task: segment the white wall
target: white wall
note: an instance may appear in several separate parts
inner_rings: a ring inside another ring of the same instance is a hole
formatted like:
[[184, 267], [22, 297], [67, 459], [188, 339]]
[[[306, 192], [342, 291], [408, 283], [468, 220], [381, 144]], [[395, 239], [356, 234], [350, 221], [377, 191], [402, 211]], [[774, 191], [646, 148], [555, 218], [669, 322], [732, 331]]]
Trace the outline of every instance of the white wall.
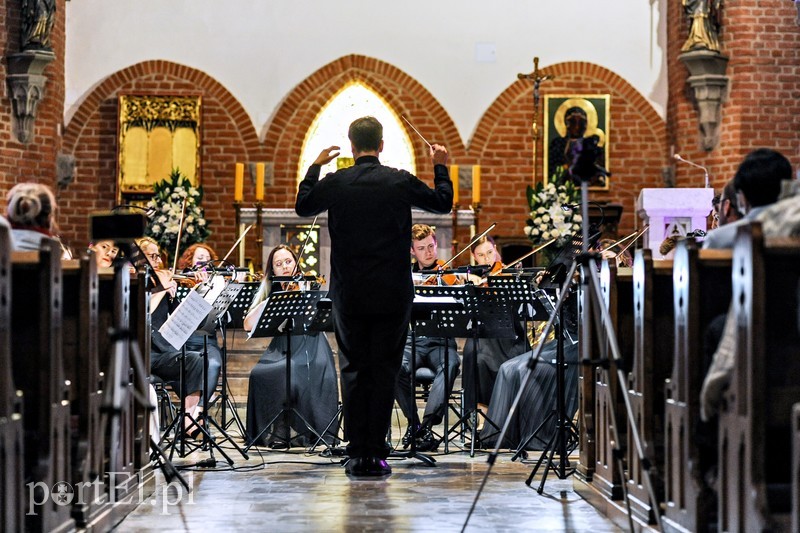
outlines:
[[[463, 139], [468, 141], [483, 113], [502, 92], [516, 80], [517, 73], [533, 71], [532, 57], [540, 56], [540, 68], [564, 61], [585, 61], [604, 66], [627, 80], [664, 116], [666, 106], [665, 11], [666, 0], [428, 0], [340, 0], [74, 0], [67, 3], [66, 87], [65, 120], [66, 124], [92, 88], [114, 72], [145, 60], [165, 59], [206, 72], [230, 90], [248, 112], [259, 134], [283, 98], [301, 81], [322, 66], [345, 55], [356, 54], [373, 57], [396, 66], [423, 84], [451, 115]], [[497, 51], [493, 62], [476, 61], [476, 44], [487, 43]]]

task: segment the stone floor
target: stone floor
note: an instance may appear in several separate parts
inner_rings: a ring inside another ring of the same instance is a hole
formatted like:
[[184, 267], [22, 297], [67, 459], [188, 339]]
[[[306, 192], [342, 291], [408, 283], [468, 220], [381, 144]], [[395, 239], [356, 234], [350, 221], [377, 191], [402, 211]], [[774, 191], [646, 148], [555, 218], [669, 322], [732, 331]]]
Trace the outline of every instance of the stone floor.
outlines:
[[[572, 477], [560, 480], [550, 473], [541, 495], [537, 494], [541, 471], [530, 488], [525, 483], [539, 452], [532, 452], [528, 461], [511, 462], [511, 453], [500, 453], [487, 478], [489, 451], [476, 451], [474, 457], [452, 445], [449, 454], [433, 453], [437, 467], [429, 467], [414, 459], [390, 459], [394, 473], [385, 479], [351, 479], [345, 474], [340, 457], [326, 457], [300, 449], [280, 452], [252, 447], [248, 461], [228, 443], [223, 449], [235, 463], [230, 468], [216, 451], [216, 468], [181, 469], [193, 490], [190, 495], [177, 491], [175, 484], [167, 484], [159, 471], [157, 490], [118, 526], [118, 531], [156, 532], [187, 531], [345, 531], [483, 532], [552, 531], [591, 531], [598, 533], [618, 530], [612, 523], [574, 492]], [[178, 468], [211, 458], [209, 452], [199, 450], [184, 458], [172, 460]], [[483, 480], [486, 484], [466, 527], [465, 522]], [[402, 428], [395, 426], [392, 437], [400, 438]]]

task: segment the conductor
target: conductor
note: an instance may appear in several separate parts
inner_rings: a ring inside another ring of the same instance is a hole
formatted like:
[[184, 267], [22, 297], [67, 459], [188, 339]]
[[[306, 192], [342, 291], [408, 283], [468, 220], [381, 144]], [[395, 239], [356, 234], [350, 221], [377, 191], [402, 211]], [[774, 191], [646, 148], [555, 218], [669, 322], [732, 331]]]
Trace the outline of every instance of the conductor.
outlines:
[[363, 117], [354, 121], [347, 130], [355, 165], [330, 174], [320, 180], [320, 168], [339, 155], [338, 145], [323, 149], [299, 185], [295, 208], [299, 216], [312, 216], [327, 210], [331, 243], [331, 294], [336, 338], [339, 350], [344, 420], [348, 439], [346, 473], [352, 476], [383, 476], [392, 473], [386, 459], [390, 450], [385, 438], [391, 423], [395, 381], [401, 364], [414, 293], [409, 265], [409, 251], [411, 244], [411, 206], [437, 213], [448, 213], [452, 207], [453, 191], [447, 168], [448, 153], [443, 146], [432, 144], [430, 153], [434, 167], [434, 190], [409, 172], [381, 165], [378, 157], [383, 148], [383, 127], [374, 117]]

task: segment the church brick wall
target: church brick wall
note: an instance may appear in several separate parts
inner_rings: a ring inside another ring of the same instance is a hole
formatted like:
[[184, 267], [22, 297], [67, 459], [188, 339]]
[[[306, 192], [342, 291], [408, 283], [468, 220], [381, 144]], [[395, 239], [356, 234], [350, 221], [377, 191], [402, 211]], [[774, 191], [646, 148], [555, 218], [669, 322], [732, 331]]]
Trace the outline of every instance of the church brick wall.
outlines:
[[[800, 163], [800, 99], [798, 93], [800, 78], [797, 67], [800, 62], [800, 26], [796, 24], [797, 12], [793, 2], [778, 0], [767, 0], [756, 2], [726, 1], [722, 11], [722, 28], [719, 34], [723, 55], [730, 57], [726, 75], [730, 78], [728, 99], [723, 103], [719, 145], [707, 153], [700, 145], [699, 130], [693, 95], [686, 82], [689, 73], [677, 57], [689, 31], [689, 23], [679, 2], [668, 2], [668, 29], [669, 99], [668, 116], [670, 145], [685, 158], [708, 167], [713, 187], [719, 191], [727, 180], [732, 177], [744, 156], [754, 149], [761, 147], [775, 148], [787, 156], [796, 169]], [[677, 186], [700, 186], [703, 172], [685, 165], [677, 165], [676, 170]]]
[[[27, 145], [20, 143], [14, 135], [12, 124], [12, 104], [7, 85], [5, 81], [7, 76], [7, 60], [0, 61], [0, 77], [3, 81], [0, 102], [0, 191], [2, 191], [0, 203], [5, 214], [5, 192], [15, 184], [26, 180], [48, 184], [57, 194], [56, 179], [56, 157], [62, 146], [61, 131], [64, 109], [65, 82], [64, 54], [65, 48], [65, 0], [56, 0], [56, 19], [51, 32], [51, 45], [56, 58], [43, 70], [47, 78], [43, 98], [38, 105], [33, 139]], [[3, 1], [0, 11], [0, 38], [5, 55], [20, 52], [21, 14], [20, 2], [15, 1]]]

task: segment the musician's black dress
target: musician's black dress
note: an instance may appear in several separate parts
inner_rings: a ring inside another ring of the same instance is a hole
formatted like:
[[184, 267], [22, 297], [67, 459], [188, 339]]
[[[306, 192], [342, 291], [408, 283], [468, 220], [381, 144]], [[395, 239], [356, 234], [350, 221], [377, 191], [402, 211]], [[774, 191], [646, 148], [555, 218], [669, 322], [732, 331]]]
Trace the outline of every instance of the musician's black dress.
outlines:
[[[556, 366], [554, 362], [556, 357], [557, 343], [554, 339], [545, 344], [538, 362], [530, 378], [514, 416], [510, 423], [502, 448], [516, 449], [523, 440], [535, 431], [556, 407]], [[526, 373], [532, 351], [528, 351], [506, 362], [500, 367], [489, 406], [488, 418], [502, 428]], [[571, 420], [574, 416], [578, 408], [579, 345], [564, 341], [564, 357], [567, 364], [565, 374], [566, 417]], [[554, 433], [556, 420], [553, 416], [526, 448], [530, 450], [541, 450]], [[482, 443], [488, 447], [495, 447], [498, 436], [497, 429], [486, 423], [480, 435]]]
[[[283, 414], [264, 432], [265, 427], [279, 414], [286, 401], [286, 359], [287, 339], [285, 335], [274, 338], [250, 374], [247, 410], [247, 427], [248, 441], [252, 441], [263, 431], [255, 444], [264, 445], [286, 444], [288, 436], [291, 446], [308, 446], [315, 443], [317, 438], [299, 417], [292, 413], [290, 420], [291, 433], [287, 435]], [[338, 408], [338, 381], [332, 351], [324, 332], [291, 336], [291, 386], [294, 407], [317, 433], [322, 434], [336, 415]], [[338, 425], [334, 421], [325, 436], [326, 442], [332, 445], [336, 443]]]

